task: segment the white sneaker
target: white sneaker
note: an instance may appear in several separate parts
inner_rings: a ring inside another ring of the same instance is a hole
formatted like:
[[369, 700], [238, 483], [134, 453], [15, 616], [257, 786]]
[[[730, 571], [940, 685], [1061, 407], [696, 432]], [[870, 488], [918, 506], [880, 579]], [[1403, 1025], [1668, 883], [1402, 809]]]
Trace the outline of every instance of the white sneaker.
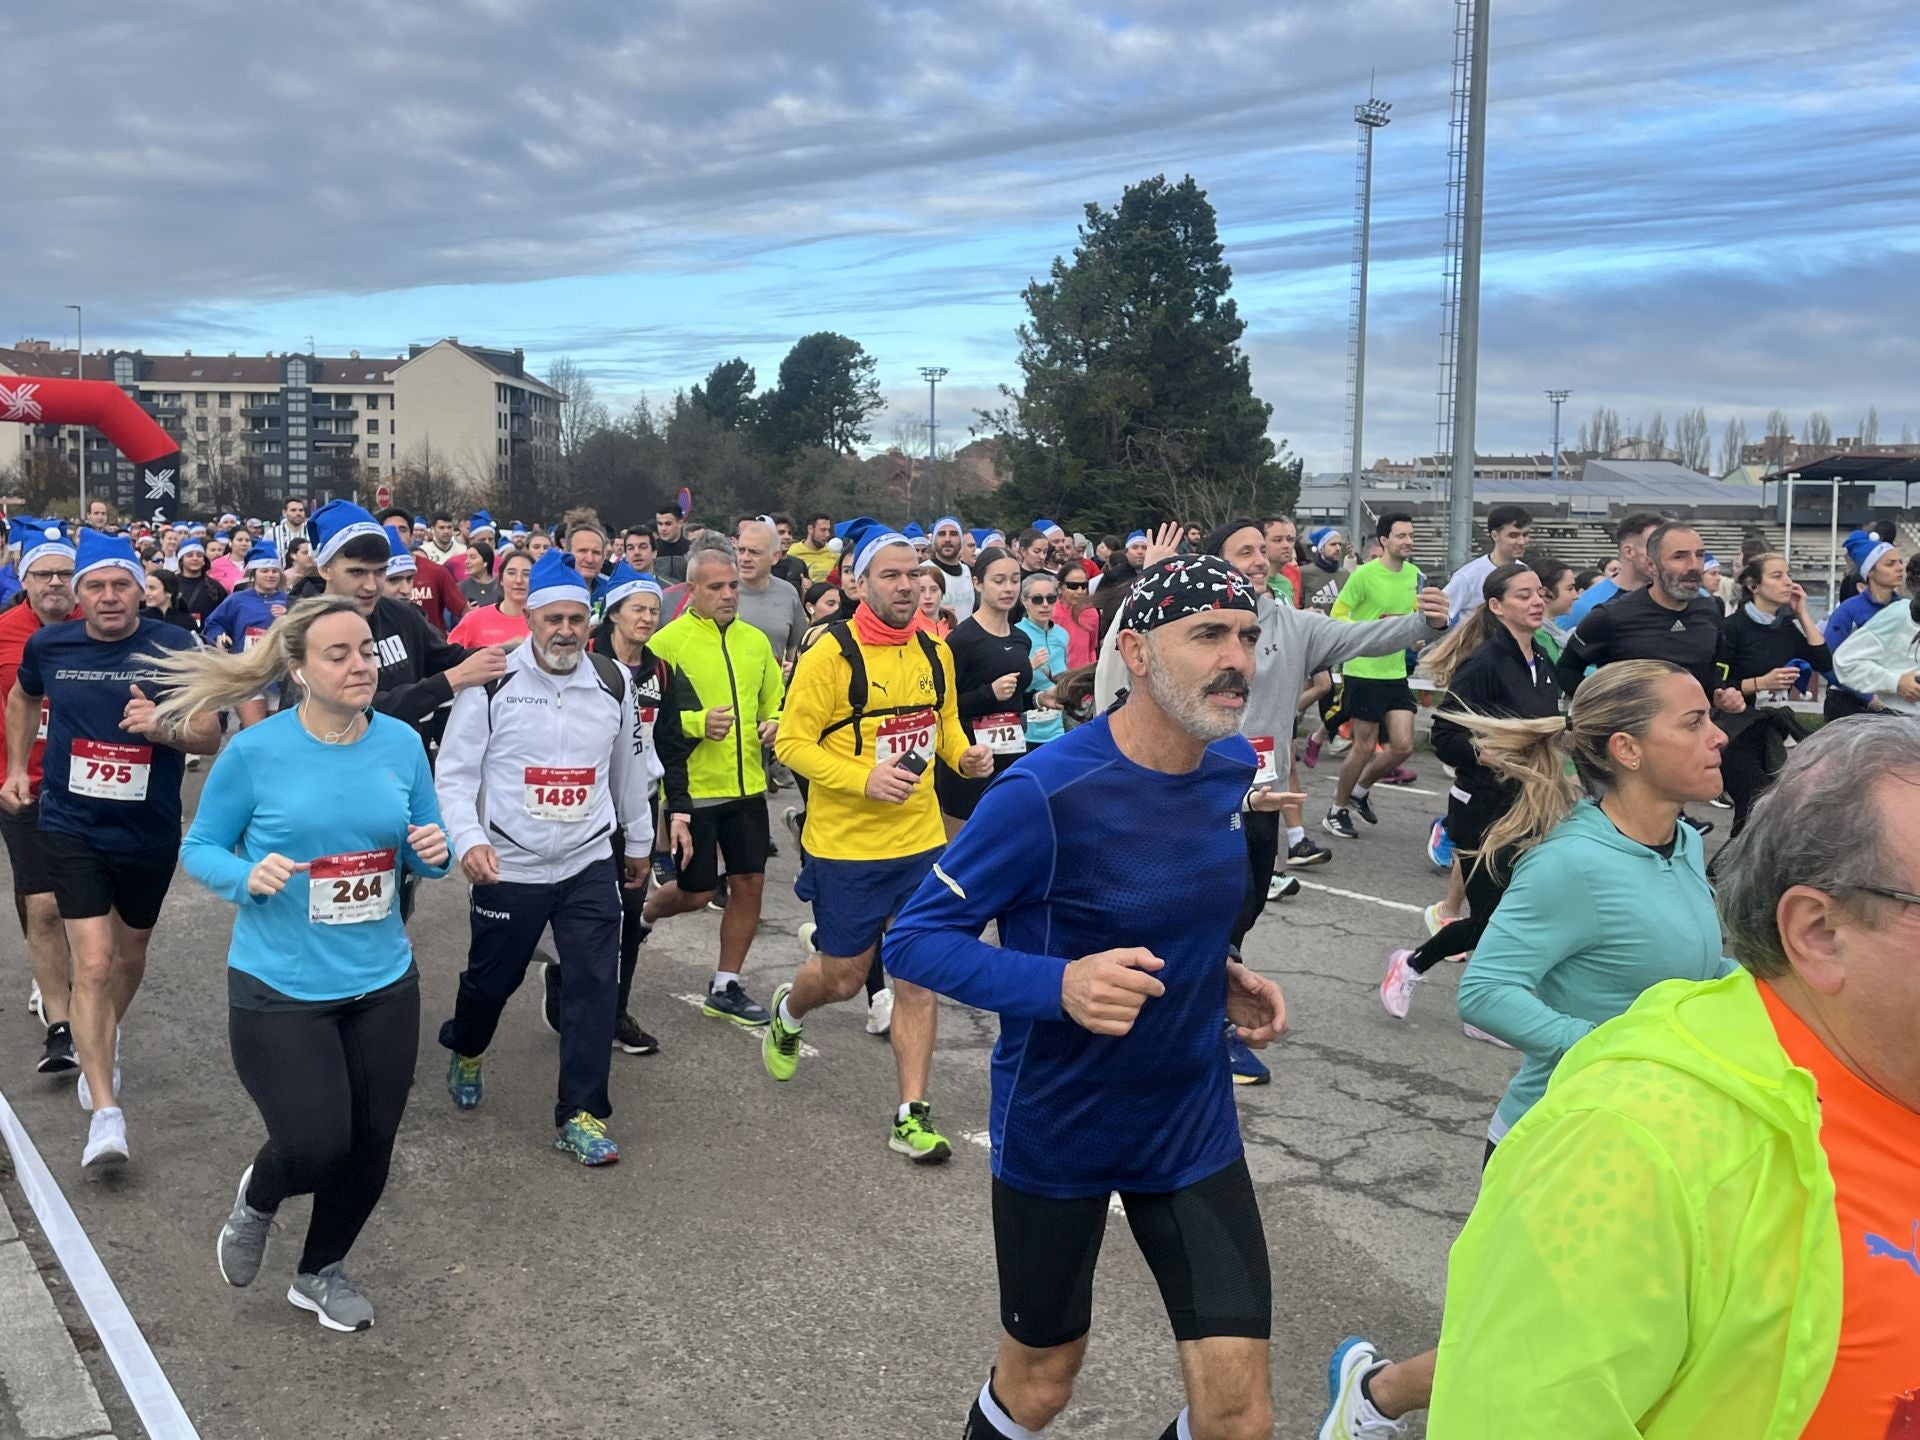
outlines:
[[869, 1012], [865, 1027], [868, 1035], [883, 1036], [889, 1034], [894, 1006], [894, 994], [890, 988], [884, 987], [869, 997]]
[[[90, 1085], [83, 1069], [79, 1074], [76, 1088], [78, 1101], [83, 1110], [93, 1111], [94, 1107]], [[116, 1052], [112, 1075], [115, 1100], [120, 1098], [122, 1083], [122, 1069]]]
[[803, 961], [814, 953], [814, 937], [817, 931], [817, 925], [812, 922], [805, 922], [798, 927], [796, 933], [803, 949]]
[[90, 1123], [89, 1138], [82, 1157], [83, 1168], [90, 1168], [96, 1165], [118, 1165], [126, 1162], [129, 1157], [124, 1112], [118, 1108], [105, 1108], [94, 1112]]
[[1510, 1050], [1515, 1048], [1507, 1042], [1492, 1034], [1470, 1024], [1463, 1024], [1463, 1034], [1472, 1039], [1493, 1045], [1499, 1048]]
[[1421, 977], [1408, 963], [1414, 952], [1408, 948], [1391, 951], [1387, 972], [1379, 987], [1381, 1002], [1387, 1013], [1396, 1018], [1405, 1019], [1409, 1013], [1412, 993]]
[[32, 984], [29, 1002], [29, 1010], [45, 1025], [44, 1004], [41, 990], [36, 980]]
[[1270, 879], [1267, 892], [1267, 902], [1271, 903], [1280, 899], [1290, 898], [1299, 893], [1302, 887], [1301, 883], [1295, 876], [1277, 871]]
[[1404, 1422], [1386, 1418], [1366, 1399], [1361, 1383], [1363, 1378], [1387, 1363], [1376, 1351], [1372, 1343], [1358, 1337], [1351, 1337], [1335, 1349], [1328, 1368], [1329, 1408], [1317, 1433], [1317, 1440], [1382, 1440], [1407, 1433]]

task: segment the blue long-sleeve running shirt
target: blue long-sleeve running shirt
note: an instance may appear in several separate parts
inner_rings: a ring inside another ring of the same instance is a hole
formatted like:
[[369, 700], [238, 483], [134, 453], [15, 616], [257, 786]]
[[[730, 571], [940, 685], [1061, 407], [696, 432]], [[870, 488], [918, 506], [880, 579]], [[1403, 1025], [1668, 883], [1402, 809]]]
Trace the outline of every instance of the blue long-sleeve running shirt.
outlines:
[[[413, 957], [394, 891], [401, 866], [432, 878], [446, 873], [448, 866], [427, 866], [407, 844], [408, 824], [442, 824], [424, 747], [407, 724], [376, 712], [358, 742], [327, 745], [306, 732], [294, 710], [286, 710], [231, 738], [214, 764], [181, 851], [185, 869], [207, 888], [238, 906], [227, 964], [295, 999], [317, 1001], [363, 995], [406, 975]], [[302, 862], [323, 861], [312, 873], [295, 873], [278, 895], [264, 898], [249, 895], [246, 881], [254, 865], [271, 852]]]
[[[1240, 807], [1257, 768], [1251, 745], [1238, 735], [1212, 745], [1194, 773], [1172, 775], [1140, 767], [1119, 753], [1104, 715], [1031, 753], [990, 785], [974, 815], [899, 917], [887, 940], [887, 966], [894, 975], [1003, 1017], [992, 1066], [992, 1172], [1014, 1190], [1054, 1198], [1178, 1190], [1231, 1164], [1243, 1152], [1223, 1036], [1229, 935], [1246, 883], [1246, 844]], [[1138, 946], [1163, 959], [1164, 995], [1146, 1000], [1129, 1035], [1097, 1036], [1066, 1017], [1060, 1000], [1067, 962], [1110, 949]], [[999, 949], [979, 938], [989, 922], [998, 922]]]

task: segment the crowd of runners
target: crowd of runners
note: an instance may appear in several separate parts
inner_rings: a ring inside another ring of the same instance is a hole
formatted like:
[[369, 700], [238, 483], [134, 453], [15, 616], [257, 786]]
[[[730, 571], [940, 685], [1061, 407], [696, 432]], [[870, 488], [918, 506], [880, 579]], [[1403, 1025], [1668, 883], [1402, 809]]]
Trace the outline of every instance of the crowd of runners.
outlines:
[[[287, 1299], [338, 1332], [367, 1328], [374, 1305], [343, 1267], [381, 1197], [417, 1066], [422, 1006], [438, 1016], [447, 1103], [466, 1110], [529, 1078], [488, 1065], [507, 1002], [538, 963], [543, 1018], [559, 1037], [551, 1146], [586, 1167], [618, 1161], [611, 1057], [649, 1054], [642, 957], [655, 927], [703, 909], [721, 917], [704, 1014], [758, 1032], [770, 1084], [832, 1061], [804, 1041], [814, 1011], [855, 1002], [896, 1057], [897, 1092], [875, 1102], [875, 1138], [915, 1165], [951, 1159], [934, 1106], [937, 995], [999, 1015], [991, 1104], [992, 1210], [1004, 1333], [964, 1423], [967, 1440], [1027, 1440], [1067, 1408], [1089, 1337], [1096, 1261], [1115, 1194], [1164, 1299], [1188, 1399], [1162, 1440], [1270, 1436], [1271, 1247], [1243, 1154], [1233, 1087], [1270, 1081], [1262, 1051], [1287, 1025], [1281, 988], [1240, 959], [1250, 929], [1346, 846], [1376, 844], [1375, 787], [1411, 783], [1420, 714], [1449, 799], [1409, 866], [1447, 875], [1421, 936], [1381, 957], [1380, 1005], [1404, 1020], [1436, 965], [1465, 960], [1457, 1001], [1465, 1037], [1516, 1051], [1513, 1081], [1488, 1103], [1482, 1194], [1453, 1250], [1436, 1348], [1395, 1361], [1359, 1335], [1333, 1345], [1321, 1440], [1394, 1436], [1423, 1408], [1434, 1436], [1920, 1438], [1920, 567], [1887, 524], [1849, 537], [1850, 576], [1823, 616], [1764, 541], [1723, 565], [1686, 521], [1629, 514], [1604, 571], [1538, 556], [1523, 508], [1491, 510], [1484, 554], [1437, 586], [1414, 562], [1415, 519], [1389, 511], [1363, 537], [1270, 515], [1088, 538], [1042, 517], [1021, 531], [771, 515], [706, 529], [669, 504], [618, 533], [584, 513], [553, 526], [368, 511], [340, 499], [278, 518], [123, 525], [98, 502], [81, 522], [14, 518], [0, 588], [6, 771], [0, 813], [39, 1016], [38, 1072], [71, 1076], [90, 1121], [82, 1168], [133, 1159], [119, 1047], [177, 868], [234, 907], [227, 976], [231, 1057], [265, 1137], [207, 1238], [230, 1285], [255, 1281], [284, 1201], [314, 1197]], [[458, 874], [470, 897], [467, 961], [452, 994], [422, 986], [407, 928], [418, 884]], [[786, 844], [798, 859], [799, 965], [754, 954], [769, 858]], [[1332, 803], [1310, 816], [1301, 774], [1326, 766]], [[182, 784], [205, 766], [189, 824]]]

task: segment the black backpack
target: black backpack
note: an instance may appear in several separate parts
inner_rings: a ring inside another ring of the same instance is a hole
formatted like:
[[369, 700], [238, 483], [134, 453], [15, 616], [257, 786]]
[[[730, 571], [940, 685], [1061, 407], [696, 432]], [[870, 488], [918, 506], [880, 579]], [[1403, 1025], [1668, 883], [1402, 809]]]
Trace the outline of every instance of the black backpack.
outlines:
[[[824, 727], [819, 738], [823, 741], [835, 730], [850, 725], [855, 728], [854, 755], [861, 755], [863, 742], [859, 727], [861, 720], [869, 716], [883, 717], [915, 714], [927, 709], [927, 705], [897, 705], [868, 710], [869, 685], [862, 652], [848, 622], [836, 621], [828, 626], [825, 633], [833, 637], [850, 669], [848, 698], [852, 713]], [[936, 642], [924, 631], [916, 631], [915, 636], [931, 668], [934, 699], [932, 708], [937, 715], [946, 697], [945, 669], [940, 663]]]

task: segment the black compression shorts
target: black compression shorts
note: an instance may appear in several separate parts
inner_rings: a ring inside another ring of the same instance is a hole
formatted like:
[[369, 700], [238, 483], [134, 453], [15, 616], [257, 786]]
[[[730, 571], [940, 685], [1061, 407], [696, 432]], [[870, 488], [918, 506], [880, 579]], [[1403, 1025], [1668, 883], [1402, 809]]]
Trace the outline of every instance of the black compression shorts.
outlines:
[[[1270, 1337], [1272, 1304], [1269, 1256], [1250, 1176], [1244, 1158], [1181, 1190], [1157, 1194], [1123, 1193], [1121, 1197], [1134, 1238], [1154, 1275], [1178, 1342], [1217, 1336]], [[1003, 1327], [1015, 1341], [1033, 1348], [1048, 1348], [1076, 1341], [1090, 1329], [1094, 1273], [1109, 1214], [1107, 1196], [1065, 1200], [1036, 1197], [994, 1180], [993, 1214]]]

